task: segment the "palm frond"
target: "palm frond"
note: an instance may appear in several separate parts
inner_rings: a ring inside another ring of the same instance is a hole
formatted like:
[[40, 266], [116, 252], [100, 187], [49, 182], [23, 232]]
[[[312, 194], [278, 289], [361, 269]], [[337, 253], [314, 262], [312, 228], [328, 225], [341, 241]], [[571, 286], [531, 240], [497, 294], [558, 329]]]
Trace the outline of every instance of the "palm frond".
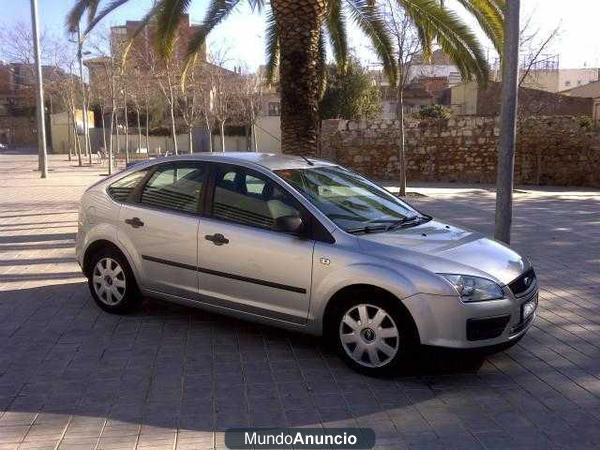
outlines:
[[326, 23], [325, 23], [330, 44], [333, 51], [334, 58], [338, 66], [341, 70], [345, 70], [348, 56], [348, 44], [346, 22], [343, 6], [341, 0], [330, 0], [328, 13]]
[[161, 0], [158, 4], [158, 9], [156, 13], [157, 23], [157, 28], [155, 36], [155, 46], [162, 57], [167, 57], [172, 53], [178, 27], [184, 15], [187, 11], [190, 4], [191, 0]]
[[73, 7], [70, 10], [67, 16], [66, 23], [68, 31], [72, 33], [76, 33], [80, 26], [81, 20], [83, 16], [90, 6], [90, 4], [95, 2], [95, 0], [77, 0]]
[[267, 27], [265, 36], [266, 42], [266, 55], [267, 59], [266, 66], [266, 75], [267, 83], [271, 84], [275, 77], [275, 73], [278, 67], [279, 63], [280, 50], [279, 43], [279, 37], [275, 18], [272, 12], [269, 12], [267, 16]]
[[504, 21], [503, 13], [492, 0], [458, 0], [461, 5], [475, 18], [483, 31], [492, 42], [497, 52], [501, 55], [503, 50], [504, 29], [503, 25]]
[[424, 61], [429, 61], [433, 54], [433, 37], [431, 31], [426, 24], [415, 24], [420, 43], [422, 53]]
[[241, 0], [212, 0], [205, 17], [199, 29], [192, 38], [189, 43], [188, 50], [188, 60], [204, 46], [208, 34], [232, 12]]
[[252, 11], [255, 11], [261, 14], [264, 9], [266, 2], [266, 0], [248, 0], [249, 3]]
[[397, 77], [396, 62], [394, 56], [393, 46], [388, 33], [381, 13], [373, 0], [346, 0], [346, 4], [354, 21], [368, 38], [371, 40], [376, 53], [383, 63], [383, 68], [390, 83], [395, 86]]
[[123, 67], [126, 62], [129, 53], [133, 45], [136, 38], [142, 33], [149, 23], [156, 15], [160, 7], [160, 3], [156, 3], [146, 14], [142, 19], [137, 27], [128, 39], [126, 43], [125, 47], [122, 52], [121, 59], [121, 63]]
[[87, 10], [88, 14], [88, 25], [93, 20], [96, 15], [99, 5], [101, 0], [90, 0], [88, 6]]
[[99, 13], [94, 15], [93, 19], [90, 20], [84, 34], [88, 34], [97, 24], [109, 14], [116, 10], [116, 9], [130, 1], [131, 0], [113, 0], [109, 5], [102, 9]]
[[436, 0], [397, 0], [414, 23], [428, 31], [454, 63], [456, 64], [464, 79], [470, 80], [474, 77], [479, 81], [483, 83], [487, 82], [489, 75], [489, 69], [481, 46], [476, 36], [457, 14], [441, 7]]

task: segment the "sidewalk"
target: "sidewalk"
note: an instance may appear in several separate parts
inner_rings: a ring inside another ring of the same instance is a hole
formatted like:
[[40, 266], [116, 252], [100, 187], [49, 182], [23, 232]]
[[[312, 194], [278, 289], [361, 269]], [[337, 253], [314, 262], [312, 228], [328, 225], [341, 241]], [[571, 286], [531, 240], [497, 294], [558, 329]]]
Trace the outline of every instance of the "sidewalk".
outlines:
[[[160, 302], [146, 301], [138, 313], [121, 317], [102, 312], [93, 303], [74, 257], [78, 199], [86, 187], [100, 179], [101, 170], [66, 162], [64, 156], [50, 156], [50, 178], [40, 181], [34, 155], [0, 155], [0, 450], [20, 448], [155, 448], [176, 449], [223, 448], [223, 430], [235, 426], [364, 426], [376, 429], [378, 448], [598, 448], [600, 444], [600, 192], [525, 188], [515, 195], [514, 246], [532, 258], [541, 282], [541, 304], [535, 326], [517, 347], [479, 363], [454, 355], [416, 362], [393, 379], [368, 379], [346, 368], [337, 357], [321, 347], [319, 340]], [[427, 195], [410, 201], [424, 212], [489, 234], [493, 233], [494, 193], [477, 186], [447, 187], [437, 186], [411, 186], [409, 190]]]

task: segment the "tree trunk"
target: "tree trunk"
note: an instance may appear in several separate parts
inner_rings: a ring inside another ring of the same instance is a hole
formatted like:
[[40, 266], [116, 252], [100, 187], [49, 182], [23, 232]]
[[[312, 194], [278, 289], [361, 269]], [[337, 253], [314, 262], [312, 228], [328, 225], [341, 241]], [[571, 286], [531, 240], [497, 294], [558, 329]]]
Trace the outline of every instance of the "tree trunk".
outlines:
[[101, 111], [102, 130], [103, 144], [103, 148], [106, 152], [107, 148], [106, 134], [105, 119], [105, 114], [104, 107], [101, 107], [100, 111]]
[[247, 125], [244, 125], [245, 149], [248, 152], [252, 151], [251, 150], [251, 140], [250, 131], [251, 127]]
[[212, 130], [208, 116], [205, 116], [206, 127], [207, 129], [209, 141], [209, 152], [213, 153], [213, 147]]
[[407, 179], [405, 147], [405, 130], [404, 111], [403, 92], [403, 88], [399, 86], [398, 92], [397, 114], [399, 121], [400, 137], [398, 151], [399, 177], [399, 195], [403, 197], [406, 196]]
[[176, 132], [176, 126], [175, 119], [173, 102], [171, 102], [170, 105], [171, 130], [172, 134], [172, 138], [174, 147], [174, 151], [175, 155], [178, 155], [178, 146]]
[[67, 110], [67, 117], [68, 143], [68, 161], [71, 162], [72, 160], [72, 147], [73, 143], [72, 134], [73, 131], [71, 125], [71, 115], [70, 111]]
[[149, 131], [149, 109], [147, 105], [146, 108], [146, 117], [145, 121], [146, 129], [145, 135], [146, 141], [146, 147], [148, 154], [150, 154], [150, 150]]
[[[73, 124], [72, 122], [73, 127], [75, 144], [76, 151], [78, 159], [78, 166], [81, 167], [83, 166], [83, 160], [82, 156], [81, 143], [79, 139], [79, 137], [77, 133], [77, 125], [75, 115], [74, 111], [73, 114], [72, 113], [73, 120]], [[74, 110], [75, 112], [74, 106], [73, 107], [73, 112]]]
[[113, 140], [113, 135], [112, 137], [113, 132], [115, 117], [115, 112], [114, 107], [111, 112], [110, 135], [109, 141], [108, 156], [108, 171], [109, 175], [111, 175], [113, 170], [114, 164]]
[[498, 168], [497, 180], [495, 238], [510, 245], [512, 218], [512, 200], [514, 177], [514, 159], [516, 136], [516, 125], [518, 98], [519, 33], [520, 0], [506, 1], [505, 14], [505, 33], [502, 86], [500, 125], [500, 135], [498, 149]]
[[120, 152], [120, 145], [119, 134], [118, 115], [118, 111], [116, 111], [115, 114], [115, 136], [116, 152], [117, 156]]
[[129, 163], [130, 159], [129, 150], [130, 152], [129, 141], [129, 125], [128, 116], [127, 95], [125, 90], [124, 114], [125, 136], [126, 141], [125, 144], [125, 158], [126, 164]]
[[193, 152], [193, 143], [192, 128], [190, 127], [188, 131], [189, 147], [189, 153], [192, 154]]
[[317, 62], [319, 58], [319, 38], [322, 24], [327, 12], [327, 0], [272, 0], [271, 4], [277, 23], [280, 40], [280, 65], [281, 115], [282, 153], [294, 153], [306, 155], [316, 155], [318, 147], [318, 105], [320, 86], [320, 80]]
[[221, 121], [220, 126], [221, 147], [221, 151], [224, 152], [226, 151], [225, 146], [225, 136], [224, 131], [225, 121]]
[[252, 125], [252, 132], [253, 150], [254, 152], [258, 152], [258, 139], [256, 131], [256, 123], [253, 122]]
[[142, 144], [142, 138], [141, 125], [140, 112], [139, 108], [136, 108], [137, 129], [138, 135], [138, 152], [141, 152]]

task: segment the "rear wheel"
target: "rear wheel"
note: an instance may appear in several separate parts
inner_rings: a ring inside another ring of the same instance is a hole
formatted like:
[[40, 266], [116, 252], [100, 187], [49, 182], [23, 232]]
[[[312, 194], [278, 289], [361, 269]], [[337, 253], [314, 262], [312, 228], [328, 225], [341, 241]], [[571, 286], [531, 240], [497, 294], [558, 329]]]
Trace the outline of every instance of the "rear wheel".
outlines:
[[348, 365], [357, 370], [370, 375], [382, 375], [388, 373], [405, 359], [415, 348], [416, 341], [413, 324], [400, 305], [394, 303], [399, 301], [376, 298], [367, 298], [371, 296], [365, 292], [356, 298], [345, 301], [336, 308], [331, 325], [330, 336], [335, 339], [339, 353]]
[[88, 276], [88, 283], [90, 291], [95, 301], [103, 310], [114, 313], [123, 313], [129, 311], [138, 302], [139, 294], [133, 274], [127, 260], [118, 252], [112, 249], [103, 249], [93, 255], [90, 264], [90, 272]]

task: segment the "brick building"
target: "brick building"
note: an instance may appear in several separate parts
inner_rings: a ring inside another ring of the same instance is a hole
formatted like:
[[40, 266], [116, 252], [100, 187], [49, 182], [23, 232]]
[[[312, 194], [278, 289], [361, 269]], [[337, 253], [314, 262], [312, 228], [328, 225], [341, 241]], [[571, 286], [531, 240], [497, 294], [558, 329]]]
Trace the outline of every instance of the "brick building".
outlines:
[[[37, 134], [35, 118], [35, 74], [33, 64], [14, 63], [0, 63], [0, 143], [9, 145], [22, 146], [35, 145], [37, 141]], [[47, 114], [51, 114], [55, 110], [61, 109], [59, 96], [53, 95], [48, 86], [64, 77], [73, 76], [54, 66], [42, 66], [45, 89], [45, 109]]]

